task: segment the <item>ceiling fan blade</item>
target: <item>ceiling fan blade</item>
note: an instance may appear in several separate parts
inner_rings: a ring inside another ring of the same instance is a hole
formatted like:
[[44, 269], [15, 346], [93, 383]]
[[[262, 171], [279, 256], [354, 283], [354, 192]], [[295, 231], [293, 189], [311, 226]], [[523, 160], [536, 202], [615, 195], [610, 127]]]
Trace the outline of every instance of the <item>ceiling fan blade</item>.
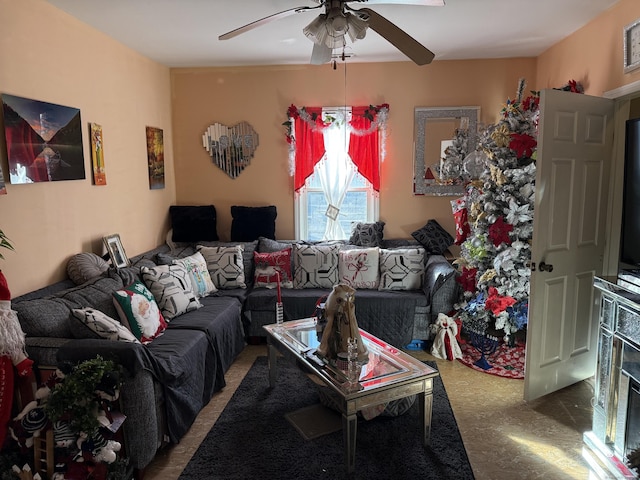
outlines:
[[322, 7], [322, 5], [318, 5], [317, 7], [312, 7], [302, 6], [283, 11], [260, 19], [226, 33], [218, 37], [219, 40], [226, 40], [234, 37], [270, 22], [296, 14], [304, 11], [317, 9]]
[[422, 45], [409, 35], [390, 21], [374, 11], [368, 8], [363, 8], [359, 9], [349, 9], [356, 13], [368, 23], [370, 27], [418, 65], [423, 65], [431, 63], [435, 55], [428, 49]]
[[319, 65], [327, 63], [331, 60], [333, 50], [324, 44], [318, 44], [314, 43], [312, 53], [311, 59], [310, 63], [314, 65]]
[[430, 6], [445, 6], [445, 0], [352, 0], [362, 3], [374, 5], [393, 4], [407, 5]]

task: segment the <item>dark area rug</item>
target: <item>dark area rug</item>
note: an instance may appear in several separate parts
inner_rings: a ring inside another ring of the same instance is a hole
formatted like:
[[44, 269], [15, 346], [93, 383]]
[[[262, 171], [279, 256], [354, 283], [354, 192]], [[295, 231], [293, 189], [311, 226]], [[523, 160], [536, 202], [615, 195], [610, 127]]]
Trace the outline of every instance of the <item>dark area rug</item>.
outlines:
[[[424, 448], [420, 441], [419, 409], [416, 403], [406, 414], [399, 417], [379, 417], [369, 421], [360, 418], [358, 422], [356, 448], [356, 472], [350, 475], [346, 474], [342, 430], [305, 441], [284, 415], [296, 410], [319, 403], [319, 398], [315, 383], [290, 361], [279, 357], [278, 381], [272, 390], [268, 385], [268, 370], [266, 357], [258, 357], [224, 410], [180, 476], [182, 480], [285, 479], [378, 479], [465, 480], [474, 478], [443, 384], [439, 377], [435, 379], [433, 412], [431, 434], [431, 447]], [[435, 362], [426, 362], [434, 368]]]

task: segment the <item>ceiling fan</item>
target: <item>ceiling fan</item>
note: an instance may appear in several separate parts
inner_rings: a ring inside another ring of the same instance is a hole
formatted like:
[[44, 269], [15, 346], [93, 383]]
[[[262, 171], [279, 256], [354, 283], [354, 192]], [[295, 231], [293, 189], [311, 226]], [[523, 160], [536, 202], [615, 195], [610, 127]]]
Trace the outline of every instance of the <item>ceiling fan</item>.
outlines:
[[311, 59], [311, 64], [322, 64], [331, 61], [333, 49], [342, 48], [346, 45], [346, 35], [350, 38], [352, 42], [364, 38], [369, 27], [388, 41], [409, 58], [418, 65], [430, 64], [434, 57], [434, 53], [422, 45], [412, 37], [383, 16], [368, 8], [353, 9], [349, 4], [355, 3], [366, 4], [396, 4], [430, 6], [444, 6], [444, 0], [312, 0], [319, 5], [313, 7], [303, 6], [293, 8], [267, 16], [219, 36], [219, 40], [227, 40], [270, 22], [296, 14], [324, 7], [324, 11], [303, 29], [304, 34], [314, 43]]

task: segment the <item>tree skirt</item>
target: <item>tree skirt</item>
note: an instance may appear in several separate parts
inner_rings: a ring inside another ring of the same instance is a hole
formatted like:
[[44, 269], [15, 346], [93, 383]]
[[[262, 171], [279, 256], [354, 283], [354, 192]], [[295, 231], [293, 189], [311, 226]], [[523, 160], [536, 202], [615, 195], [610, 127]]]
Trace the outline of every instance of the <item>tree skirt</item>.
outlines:
[[485, 357], [491, 368], [485, 369], [475, 364], [482, 356], [470, 343], [461, 343], [460, 345], [463, 356], [459, 361], [464, 364], [478, 371], [502, 377], [517, 379], [523, 379], [525, 368], [525, 343], [518, 343], [512, 348], [502, 342], [494, 353]]

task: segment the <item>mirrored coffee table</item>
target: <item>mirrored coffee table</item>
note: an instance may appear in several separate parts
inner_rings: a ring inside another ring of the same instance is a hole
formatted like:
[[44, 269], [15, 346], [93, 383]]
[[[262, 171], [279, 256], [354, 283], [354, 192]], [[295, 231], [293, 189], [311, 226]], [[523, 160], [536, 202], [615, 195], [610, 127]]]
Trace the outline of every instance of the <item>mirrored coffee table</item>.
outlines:
[[321, 340], [321, 330], [314, 317], [286, 322], [279, 326], [275, 324], [263, 326], [267, 333], [270, 387], [274, 387], [277, 379], [277, 358], [278, 352], [289, 358], [293, 357], [307, 372], [312, 374], [333, 392], [342, 414], [343, 437], [346, 467], [349, 473], [354, 472], [357, 423], [357, 412], [366, 408], [401, 399], [416, 394], [420, 410], [422, 441], [425, 447], [429, 444], [433, 397], [433, 378], [439, 375], [438, 371], [365, 331], [360, 329], [361, 336], [369, 352], [369, 361], [362, 367], [358, 383], [354, 384], [347, 380], [346, 373], [316, 356], [315, 351]]

